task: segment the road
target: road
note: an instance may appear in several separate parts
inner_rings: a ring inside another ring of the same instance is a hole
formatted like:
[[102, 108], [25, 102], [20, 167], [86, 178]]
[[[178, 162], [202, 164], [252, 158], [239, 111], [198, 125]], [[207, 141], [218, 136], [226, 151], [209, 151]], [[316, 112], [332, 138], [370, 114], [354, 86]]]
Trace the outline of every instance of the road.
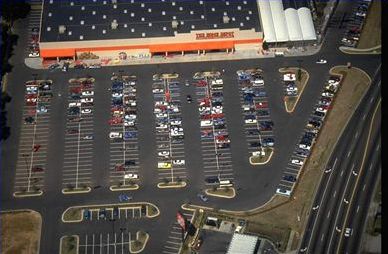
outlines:
[[[9, 78], [9, 91], [13, 99], [8, 106], [8, 124], [11, 128], [11, 137], [2, 144], [2, 154], [0, 178], [1, 192], [1, 210], [29, 208], [39, 212], [43, 215], [41, 253], [58, 253], [59, 239], [63, 234], [80, 234], [83, 240], [85, 235], [102, 234], [112, 234], [112, 229], [125, 228], [132, 233], [138, 229], [147, 230], [151, 235], [151, 240], [147, 246], [145, 253], [160, 252], [168, 239], [175, 217], [175, 213], [183, 203], [189, 202], [199, 204], [196, 194], [203, 188], [203, 178], [196, 170], [201, 168], [201, 149], [199, 137], [197, 108], [190, 106], [183, 106], [184, 127], [187, 138], [185, 142], [186, 160], [191, 164], [189, 188], [184, 191], [176, 190], [158, 190], [155, 186], [156, 174], [154, 168], [156, 162], [155, 153], [155, 129], [153, 125], [154, 119], [152, 112], [152, 98], [150, 74], [165, 72], [176, 72], [188, 78], [193, 72], [208, 69], [225, 69], [225, 83], [235, 82], [235, 71], [253, 66], [263, 68], [271, 113], [271, 117], [275, 124], [275, 137], [278, 143], [277, 152], [270, 163], [261, 170], [252, 170], [247, 162], [246, 143], [234, 142], [232, 146], [232, 158], [238, 184], [243, 187], [234, 200], [210, 199], [209, 206], [234, 210], [249, 209], [262, 205], [272, 197], [301, 131], [306, 122], [328, 76], [329, 69], [336, 65], [343, 65], [348, 62], [372, 75], [380, 62], [380, 56], [344, 55], [338, 51], [339, 39], [344, 30], [337, 28], [330, 28], [321, 51], [317, 55], [302, 57], [245, 60], [225, 62], [189, 63], [124, 67], [137, 75], [141, 84], [138, 90], [139, 96], [139, 125], [143, 127], [139, 131], [140, 152], [139, 150], [140, 163], [144, 169], [140, 174], [144, 179], [140, 190], [133, 193], [134, 201], [147, 201], [156, 204], [162, 212], [160, 217], [153, 221], [139, 220], [123, 220], [115, 222], [103, 221], [69, 225], [60, 222], [61, 214], [67, 207], [75, 205], [96, 204], [116, 202], [118, 194], [108, 190], [109, 142], [106, 138], [110, 127], [106, 124], [95, 125], [94, 134], [100, 138], [94, 142], [93, 161], [93, 184], [103, 186], [87, 194], [69, 196], [61, 194], [61, 182], [64, 148], [66, 98], [57, 95], [67, 93], [66, 81], [70, 77], [90, 74], [96, 77], [95, 95], [96, 107], [94, 123], [106, 123], [109, 117], [110, 95], [107, 89], [110, 87], [109, 78], [112, 72], [116, 72], [123, 67], [109, 67], [98, 70], [72, 70], [67, 73], [38, 70], [31, 70], [24, 65], [24, 50], [26, 46], [27, 36], [25, 32], [27, 20], [16, 23], [15, 31], [21, 31], [15, 55], [11, 59], [14, 69]], [[42, 78], [53, 78], [55, 96], [52, 101], [52, 113], [48, 134], [50, 138], [47, 166], [50, 170], [46, 172], [44, 194], [40, 197], [16, 199], [12, 196], [20, 133], [25, 81], [31, 79], [33, 73]], [[311, 85], [307, 86], [294, 114], [290, 115], [284, 112], [283, 93], [278, 69], [287, 66], [297, 66], [297, 59], [303, 59], [302, 67], [309, 71]], [[244, 140], [242, 129], [241, 111], [238, 96], [238, 86], [226, 86], [225, 91], [226, 114], [231, 140]], [[318, 65], [314, 63], [320, 58], [327, 59], [328, 65]], [[340, 5], [351, 6], [350, 1]], [[345, 169], [350, 165], [338, 164]], [[186, 92], [193, 93], [191, 86]], [[355, 127], [357, 121], [350, 124]], [[366, 134], [360, 132], [361, 137]]]
[[[365, 216], [368, 209], [368, 202], [361, 205], [358, 201], [368, 199], [365, 195], [373, 190], [374, 182], [379, 167], [376, 161], [380, 155], [378, 142], [380, 138], [380, 114], [375, 114], [376, 110], [380, 104], [380, 97], [381, 71], [379, 67], [376, 73], [370, 89], [360, 103], [339, 141], [329, 161], [326, 173], [323, 176], [313, 204], [300, 248], [300, 253], [335, 253], [339, 243], [340, 239], [343, 239], [344, 232], [346, 227], [351, 227], [351, 223], [347, 222], [348, 217], [353, 222], [355, 216]], [[359, 226], [358, 229], [354, 228], [353, 231], [356, 236], [362, 233], [362, 227]], [[373, 169], [377, 172], [373, 172], [373, 177], [370, 176]], [[361, 211], [359, 206], [362, 206]], [[341, 251], [338, 253], [345, 253]]]

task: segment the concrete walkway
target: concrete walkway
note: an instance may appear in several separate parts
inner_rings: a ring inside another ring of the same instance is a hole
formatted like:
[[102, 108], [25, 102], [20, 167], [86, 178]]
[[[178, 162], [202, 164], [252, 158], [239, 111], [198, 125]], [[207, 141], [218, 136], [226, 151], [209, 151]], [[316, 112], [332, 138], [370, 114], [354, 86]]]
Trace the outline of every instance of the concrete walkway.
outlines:
[[[124, 66], [133, 65], [156, 64], [169, 64], [174, 63], [195, 62], [222, 61], [231, 60], [258, 59], [271, 58], [275, 57], [275, 50], [273, 48], [264, 54], [260, 54], [254, 50], [243, 50], [232, 53], [226, 53], [222, 52], [218, 53], [210, 53], [198, 55], [194, 54], [167, 56], [169, 57], [161, 56], [155, 56], [151, 58], [141, 58], [122, 60], [117, 60], [111, 59], [105, 62], [106, 59], [86, 60], [82, 60], [82, 63], [91, 64], [101, 64], [101, 66]], [[315, 54], [319, 52], [321, 46], [310, 46], [312, 47], [296, 48], [284, 51], [284, 57], [307, 56]], [[25, 63], [29, 68], [36, 69], [46, 69], [47, 67], [43, 66], [41, 58], [26, 58]], [[71, 63], [70, 67], [72, 67]]]

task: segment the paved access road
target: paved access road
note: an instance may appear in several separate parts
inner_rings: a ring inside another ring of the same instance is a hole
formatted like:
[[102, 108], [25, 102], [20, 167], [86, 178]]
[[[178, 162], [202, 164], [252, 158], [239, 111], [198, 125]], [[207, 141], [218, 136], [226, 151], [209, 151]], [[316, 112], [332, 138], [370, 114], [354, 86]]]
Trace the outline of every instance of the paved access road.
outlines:
[[[155, 187], [159, 180], [155, 168], [156, 162], [156, 139], [153, 110], [152, 74], [178, 72], [183, 80], [190, 79], [196, 71], [225, 69], [224, 84], [234, 84], [224, 86], [225, 116], [228, 120], [234, 175], [236, 186], [240, 188], [235, 199], [229, 200], [210, 198], [207, 205], [230, 209], [248, 209], [261, 205], [270, 199], [274, 193], [294, 147], [328, 76], [329, 69], [335, 65], [342, 65], [349, 62], [372, 75], [380, 61], [380, 56], [343, 55], [337, 49], [343, 30], [336, 28], [330, 28], [322, 49], [317, 55], [298, 58], [280, 58], [247, 60], [224, 62], [187, 63], [122, 67], [109, 67], [92, 70], [71, 70], [67, 73], [28, 69], [24, 64], [24, 51], [28, 37], [25, 29], [28, 19], [16, 24], [15, 30], [20, 32], [20, 42], [11, 61], [15, 68], [9, 77], [9, 84], [23, 84], [35, 74], [40, 78], [53, 80], [50, 122], [47, 133], [48, 137], [47, 170], [44, 177], [44, 194], [40, 197], [16, 199], [12, 196], [20, 135], [25, 86], [21, 85], [13, 85], [8, 87], [13, 100], [8, 106], [8, 123], [11, 128], [11, 137], [3, 143], [0, 180], [1, 190], [1, 210], [27, 208], [36, 210], [43, 215], [43, 226], [41, 248], [41, 253], [58, 253], [59, 239], [63, 234], [80, 234], [83, 241], [90, 240], [90, 236], [103, 234], [103, 240], [110, 234], [120, 235], [120, 228], [126, 228], [126, 237], [139, 229], [145, 230], [151, 234], [151, 240], [147, 246], [145, 253], [154, 253], [166, 248], [168, 241], [177, 243], [175, 238], [168, 238], [176, 234], [175, 215], [181, 204], [187, 202], [199, 204], [200, 200], [195, 195], [205, 187], [202, 163], [198, 109], [195, 103], [190, 104], [182, 103], [183, 127], [185, 134], [184, 149], [189, 182], [189, 186], [183, 190], [160, 190]], [[156, 204], [162, 212], [160, 217], [155, 220], [128, 219], [112, 222], [103, 220], [90, 224], [64, 224], [60, 222], [61, 213], [69, 206], [118, 202], [118, 193], [113, 193], [108, 190], [110, 183], [110, 156], [108, 135], [111, 128], [107, 123], [110, 117], [111, 102], [110, 79], [112, 73], [122, 69], [131, 72], [138, 77], [138, 85], [137, 97], [141, 98], [138, 103], [139, 127], [139, 155], [141, 187], [137, 192], [131, 192], [134, 201], [147, 201]], [[102, 186], [87, 194], [77, 195], [62, 195], [61, 190], [63, 181], [62, 172], [64, 162], [68, 85], [64, 84], [71, 78], [81, 77], [90, 74], [96, 79], [94, 84], [93, 131], [92, 167], [91, 182], [95, 187]], [[276, 152], [271, 163], [256, 171], [248, 162], [247, 142], [243, 128], [239, 90], [236, 84], [236, 70], [257, 67], [263, 70], [271, 116], [274, 123], [274, 136], [276, 140]], [[284, 111], [282, 85], [278, 71], [279, 67], [296, 66], [298, 59], [303, 59], [302, 67], [310, 72], [310, 83], [306, 88], [295, 112], [291, 116]], [[181, 99], [183, 103], [186, 94], [195, 95], [195, 87], [182, 87]], [[314, 62], [323, 57], [328, 61], [328, 65], [318, 65]], [[352, 5], [348, 1], [339, 5]], [[177, 249], [168, 251], [176, 254]]]
[[[378, 159], [380, 155], [380, 146], [378, 143], [380, 136], [380, 114], [375, 114], [376, 110], [380, 102], [380, 97], [381, 71], [379, 66], [370, 89], [361, 102], [340, 139], [333, 153], [321, 182], [315, 198], [306, 229], [300, 249], [300, 253], [335, 253], [341, 240], [346, 243], [353, 239], [353, 235], [348, 238], [344, 238], [345, 228], [352, 227], [348, 220], [354, 221], [355, 216], [366, 216], [369, 202], [360, 205], [359, 200], [365, 199], [366, 192], [371, 195], [374, 185], [371, 178], [375, 180], [378, 173]], [[353, 227], [353, 233], [359, 238], [362, 233], [362, 226], [357, 229]], [[364, 153], [367, 146], [369, 150], [364, 159]], [[373, 122], [373, 127], [370, 133], [370, 126]], [[352, 198], [354, 192], [356, 192], [355, 196]], [[357, 253], [353, 251], [348, 253]], [[377, 172], [369, 172], [373, 170]], [[338, 253], [345, 253], [341, 251]]]

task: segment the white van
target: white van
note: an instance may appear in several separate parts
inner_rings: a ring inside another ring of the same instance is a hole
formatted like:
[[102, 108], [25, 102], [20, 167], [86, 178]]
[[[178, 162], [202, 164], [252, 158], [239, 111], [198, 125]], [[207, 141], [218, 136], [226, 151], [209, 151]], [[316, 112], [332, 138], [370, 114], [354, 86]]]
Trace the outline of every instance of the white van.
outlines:
[[222, 180], [219, 182], [221, 188], [222, 187], [229, 187], [233, 186], [232, 182], [229, 180]]
[[276, 51], [275, 54], [275, 56], [284, 56], [284, 52], [280, 51]]

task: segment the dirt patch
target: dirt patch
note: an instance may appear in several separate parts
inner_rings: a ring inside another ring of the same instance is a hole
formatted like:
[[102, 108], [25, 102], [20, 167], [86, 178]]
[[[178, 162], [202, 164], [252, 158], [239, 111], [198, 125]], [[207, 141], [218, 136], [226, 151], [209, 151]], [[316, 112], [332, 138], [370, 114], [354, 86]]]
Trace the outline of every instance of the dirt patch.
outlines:
[[77, 254], [79, 245], [79, 240], [78, 236], [74, 236], [65, 236], [61, 239], [60, 244], [61, 244], [60, 249], [60, 254]]
[[230, 187], [225, 187], [227, 188], [218, 188], [208, 189], [204, 192], [207, 194], [212, 196], [216, 196], [222, 198], [231, 198], [235, 197], [235, 192], [234, 188]]
[[369, 9], [365, 24], [362, 31], [359, 42], [357, 46], [358, 49], [365, 49], [381, 45], [381, 0], [374, 0], [369, 8]]
[[32, 254], [39, 253], [41, 230], [42, 219], [40, 214], [34, 211], [16, 211], [12, 212], [6, 212], [0, 213], [1, 235], [0, 233], [1, 243], [1, 253], [4, 254]]

